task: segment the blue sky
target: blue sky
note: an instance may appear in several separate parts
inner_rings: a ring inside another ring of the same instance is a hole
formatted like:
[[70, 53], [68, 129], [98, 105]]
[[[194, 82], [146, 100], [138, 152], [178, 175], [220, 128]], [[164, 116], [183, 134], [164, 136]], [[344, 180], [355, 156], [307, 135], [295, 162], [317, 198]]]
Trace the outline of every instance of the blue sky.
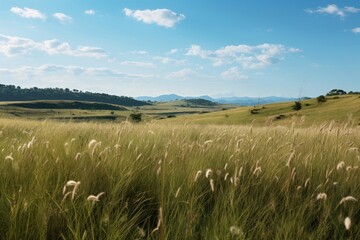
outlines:
[[360, 1], [313, 1], [223, 0], [200, 1], [180, 0], [167, 1], [163, 0], [54, 0], [50, 1], [36, 0], [3, 0], [0, 6], [0, 83], [18, 85], [24, 87], [59, 87], [130, 96], [148, 95], [153, 96], [169, 93], [191, 96], [202, 95], [219, 96], [300, 96], [317, 96], [335, 88], [360, 91]]

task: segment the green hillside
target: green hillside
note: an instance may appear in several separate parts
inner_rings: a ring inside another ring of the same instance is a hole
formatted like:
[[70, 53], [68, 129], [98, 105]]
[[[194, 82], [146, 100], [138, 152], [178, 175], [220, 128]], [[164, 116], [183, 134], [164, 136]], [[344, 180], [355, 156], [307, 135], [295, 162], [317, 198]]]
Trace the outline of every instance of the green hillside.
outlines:
[[176, 119], [167, 120], [167, 121], [178, 122], [184, 122], [200, 124], [208, 124], [237, 125], [241, 124], [270, 125], [282, 125], [294, 122], [307, 126], [314, 124], [321, 124], [321, 123], [334, 121], [339, 123], [342, 122], [349, 122], [356, 125], [360, 123], [360, 100], [359, 95], [346, 95], [344, 96], [330, 96], [326, 97], [326, 102], [318, 102], [317, 99], [312, 99], [301, 101], [302, 105], [302, 109], [298, 111], [293, 109], [294, 102], [278, 103], [275, 104], [261, 105], [253, 107], [244, 107], [223, 111], [199, 115], [183, 116]]

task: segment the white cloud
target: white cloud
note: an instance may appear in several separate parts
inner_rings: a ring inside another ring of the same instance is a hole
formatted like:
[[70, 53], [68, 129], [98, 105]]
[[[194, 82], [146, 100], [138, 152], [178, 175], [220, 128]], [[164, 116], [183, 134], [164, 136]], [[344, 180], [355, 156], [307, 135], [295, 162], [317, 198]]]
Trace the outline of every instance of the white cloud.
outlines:
[[159, 61], [164, 64], [168, 64], [181, 65], [185, 64], [186, 60], [180, 60], [167, 57], [156, 56], [154, 57], [153, 58], [153, 59]]
[[296, 53], [301, 51], [295, 48], [289, 48], [284, 46], [280, 44], [269, 44], [265, 43], [260, 45], [253, 46], [249, 45], [234, 45], [226, 46], [217, 50], [212, 51], [210, 50], [203, 50], [200, 46], [196, 45], [192, 45], [187, 51], [186, 55], [199, 57], [204, 59], [208, 59], [212, 61], [214, 66], [218, 66], [230, 64], [240, 64], [243, 68], [248, 69], [253, 69], [262, 68], [267, 66], [278, 62], [283, 59], [285, 54], [292, 53]]
[[186, 69], [181, 69], [181, 70], [170, 73], [166, 76], [166, 78], [173, 79], [184, 79], [189, 77], [190, 76], [195, 74], [196, 73], [192, 70], [188, 68], [184, 68]]
[[121, 65], [126, 66], [134, 67], [149, 68], [153, 68], [156, 66], [152, 63], [146, 62], [128, 61], [124, 61], [120, 63]]
[[355, 33], [360, 33], [360, 27], [358, 28], [356, 28], [352, 29], [352, 32]]
[[136, 50], [134, 51], [129, 52], [132, 54], [144, 55], [148, 54], [148, 52], [143, 50]]
[[221, 73], [221, 77], [226, 79], [239, 80], [244, 80], [248, 79], [248, 77], [244, 75], [242, 75], [237, 67], [233, 67]]
[[45, 52], [50, 55], [67, 55], [77, 57], [107, 58], [108, 54], [102, 48], [85, 46], [80, 46], [76, 48], [72, 48], [70, 44], [66, 42], [62, 42], [56, 39], [50, 40], [46, 40], [41, 42], [37, 42], [31, 39], [4, 35], [0, 34], [0, 53], [8, 57], [13, 57], [13, 56], [29, 54], [35, 51]]
[[336, 15], [337, 16], [344, 17], [349, 13], [356, 13], [360, 12], [360, 10], [359, 8], [351, 7], [345, 6], [347, 7], [341, 8], [334, 4], [329, 4], [328, 6], [324, 7], [318, 7], [318, 8], [314, 10], [310, 9], [304, 10], [308, 13], [313, 14], [315, 13], [322, 14]]
[[53, 16], [55, 18], [63, 24], [70, 23], [72, 22], [72, 17], [64, 14], [65, 13], [54, 13]]
[[168, 9], [162, 9], [148, 10], [150, 9], [142, 10], [132, 10], [124, 7], [123, 11], [126, 16], [135, 18], [137, 21], [141, 21], [147, 24], [156, 24], [163, 27], [170, 28], [174, 27], [176, 23], [177, 23], [185, 19], [185, 16], [182, 14], [178, 14]]
[[88, 9], [90, 10], [86, 10], [83, 12], [87, 15], [95, 15], [96, 11], [92, 9]]
[[132, 79], [140, 79], [153, 77], [152, 75], [148, 75], [132, 74], [121, 72], [113, 69], [105, 68], [88, 68], [76, 66], [68, 66], [51, 64], [48, 64], [37, 67], [23, 66], [23, 67], [11, 69], [5, 68], [0, 68], [0, 74], [6, 74], [13, 75], [24, 78], [28, 77], [41, 76], [48, 74], [56, 75], [61, 76], [65, 75], [76, 76], [82, 75], [90, 77], [94, 77], [98, 76], [103, 77], [117, 78]]
[[175, 54], [179, 52], [179, 49], [172, 49], [168, 52], [166, 53], [170, 55], [171, 54]]
[[45, 20], [46, 18], [46, 16], [38, 10], [29, 8], [25, 8], [13, 7], [9, 10], [15, 14], [19, 15], [21, 17], [25, 18], [29, 18]]

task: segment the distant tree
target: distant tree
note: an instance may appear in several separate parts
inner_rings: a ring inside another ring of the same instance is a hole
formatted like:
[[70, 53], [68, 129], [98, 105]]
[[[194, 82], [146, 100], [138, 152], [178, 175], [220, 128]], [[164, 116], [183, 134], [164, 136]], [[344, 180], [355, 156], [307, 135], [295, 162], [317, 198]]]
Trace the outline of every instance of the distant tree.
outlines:
[[317, 102], [319, 103], [326, 102], [326, 99], [324, 95], [321, 95], [317, 97]]
[[142, 114], [140, 113], [134, 113], [130, 114], [130, 117], [131, 121], [136, 122], [136, 123], [141, 121], [142, 119]]
[[295, 101], [295, 104], [293, 105], [293, 109], [297, 111], [302, 109], [302, 105], [300, 101]]
[[333, 89], [325, 95], [329, 96], [344, 95], [348, 94], [347, 93], [346, 91], [339, 89]]

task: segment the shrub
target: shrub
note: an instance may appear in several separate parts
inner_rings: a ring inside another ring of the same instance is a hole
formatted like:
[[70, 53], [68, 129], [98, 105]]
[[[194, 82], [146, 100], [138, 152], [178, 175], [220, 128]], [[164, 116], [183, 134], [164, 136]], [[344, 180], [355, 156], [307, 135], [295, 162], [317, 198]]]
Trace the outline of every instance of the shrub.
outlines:
[[133, 113], [129, 115], [131, 116], [130, 117], [131, 121], [136, 122], [141, 122], [142, 118], [142, 114], [140, 113]]
[[295, 101], [295, 104], [293, 105], [293, 109], [297, 111], [302, 109], [302, 105], [300, 101]]
[[326, 97], [323, 95], [321, 95], [317, 97], [317, 102], [319, 103], [326, 102]]

